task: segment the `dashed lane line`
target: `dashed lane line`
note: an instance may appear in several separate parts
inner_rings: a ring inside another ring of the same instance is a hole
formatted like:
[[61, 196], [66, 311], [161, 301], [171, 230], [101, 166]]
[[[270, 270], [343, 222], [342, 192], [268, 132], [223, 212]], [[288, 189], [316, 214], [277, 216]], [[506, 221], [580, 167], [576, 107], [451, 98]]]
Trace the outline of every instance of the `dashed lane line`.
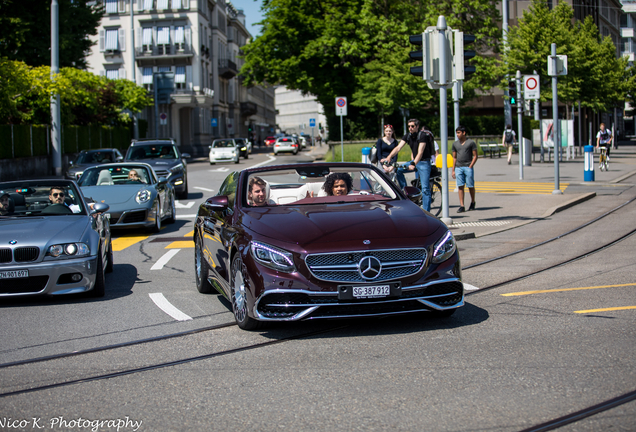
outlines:
[[113, 251], [121, 251], [131, 246], [148, 238], [150, 236], [128, 236], [124, 237], [120, 237], [111, 239]]
[[468, 291], [472, 291], [479, 290], [479, 288], [471, 285], [469, 284], [463, 283], [464, 289], [464, 290]]
[[171, 249], [162, 256], [151, 268], [151, 270], [161, 270], [170, 260], [173, 257], [181, 250], [179, 249]]
[[539, 290], [527, 291], [508, 293], [501, 294], [501, 296], [520, 296], [527, 295], [548, 293], [561, 292], [583, 290], [599, 289], [632, 286], [636, 286], [636, 283], [629, 283], [625, 284], [619, 284], [611, 285], [595, 286], [585, 287], [567, 288], [557, 289], [543, 290]]
[[618, 307], [604, 308], [596, 309], [584, 310], [574, 311], [574, 313], [583, 314], [599, 312], [614, 311], [636, 309], [636, 306], [626, 306], [622, 307]]
[[202, 187], [195, 187], [197, 186], [193, 187], [193, 189], [202, 190], [208, 192], [213, 192], [214, 190], [215, 189], [211, 189]]
[[192, 320], [192, 318], [179, 310], [174, 306], [164, 297], [162, 293], [150, 293], [149, 295], [152, 301], [164, 312], [173, 318], [178, 321], [183, 321]]

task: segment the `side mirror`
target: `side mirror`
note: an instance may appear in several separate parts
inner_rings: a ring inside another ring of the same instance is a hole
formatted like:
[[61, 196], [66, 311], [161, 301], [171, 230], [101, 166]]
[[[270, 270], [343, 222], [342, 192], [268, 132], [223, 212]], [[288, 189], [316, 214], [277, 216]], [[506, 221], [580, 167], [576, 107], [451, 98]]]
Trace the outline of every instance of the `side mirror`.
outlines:
[[419, 205], [421, 205], [422, 199], [422, 193], [419, 188], [418, 188], [411, 186], [407, 186], [403, 189], [408, 199], [415, 203]]
[[187, 158], [185, 159], [191, 158], [191, 155], [188, 153], [182, 153], [182, 158]]
[[203, 204], [205, 208], [211, 211], [215, 211], [224, 210], [228, 208], [228, 196], [215, 196], [205, 200], [207, 201]]
[[91, 213], [90, 211], [91, 214], [96, 213], [102, 213], [108, 211], [110, 207], [109, 206], [108, 204], [99, 202], [94, 204]]
[[120, 162], [124, 160], [125, 159], [121, 156], [117, 157], [116, 158], [116, 162]]
[[73, 165], [73, 161], [71, 159], [69, 162], [70, 167], [71, 166]]
[[163, 184], [167, 183], [167, 180], [169, 180], [165, 177], [160, 177], [158, 178], [158, 182], [159, 184]]

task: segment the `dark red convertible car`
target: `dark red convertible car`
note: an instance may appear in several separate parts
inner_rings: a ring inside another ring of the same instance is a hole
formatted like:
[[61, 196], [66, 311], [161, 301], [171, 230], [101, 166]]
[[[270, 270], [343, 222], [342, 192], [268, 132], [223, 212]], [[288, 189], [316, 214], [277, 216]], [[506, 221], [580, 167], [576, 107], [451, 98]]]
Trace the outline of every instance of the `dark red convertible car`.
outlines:
[[407, 186], [405, 194], [374, 166], [357, 163], [318, 163], [262, 167], [230, 173], [217, 193], [200, 206], [195, 224], [195, 264], [197, 289], [203, 293], [218, 291], [230, 300], [236, 321], [241, 329], [256, 329], [261, 322], [390, 315], [429, 310], [439, 316], [448, 316], [465, 303], [459, 256], [453, 236], [447, 226], [414, 203], [421, 195], [418, 189]]

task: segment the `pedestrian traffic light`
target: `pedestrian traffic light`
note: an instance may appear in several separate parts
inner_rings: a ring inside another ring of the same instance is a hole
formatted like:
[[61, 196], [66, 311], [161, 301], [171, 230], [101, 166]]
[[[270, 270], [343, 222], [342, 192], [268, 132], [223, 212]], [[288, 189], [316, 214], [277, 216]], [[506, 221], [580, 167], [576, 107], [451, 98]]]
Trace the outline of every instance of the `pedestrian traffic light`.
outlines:
[[454, 69], [454, 74], [453, 81], [463, 80], [468, 76], [476, 72], [475, 66], [469, 65], [465, 65], [465, 61], [471, 59], [476, 56], [476, 51], [472, 50], [466, 50], [464, 46], [474, 43], [476, 38], [472, 35], [464, 34], [462, 31], [454, 30], [454, 53], [453, 57]]
[[508, 94], [511, 107], [512, 106], [516, 106], [517, 104], [517, 93], [516, 84], [514, 80], [510, 80], [509, 83], [508, 90]]
[[416, 76], [421, 77], [425, 80], [429, 79], [428, 74], [426, 58], [426, 54], [428, 49], [428, 40], [429, 34], [424, 32], [423, 33], [416, 35], [409, 36], [409, 42], [414, 45], [418, 45], [422, 47], [420, 50], [410, 52], [409, 56], [411, 60], [416, 60], [421, 62], [421, 66], [410, 67], [410, 73]]

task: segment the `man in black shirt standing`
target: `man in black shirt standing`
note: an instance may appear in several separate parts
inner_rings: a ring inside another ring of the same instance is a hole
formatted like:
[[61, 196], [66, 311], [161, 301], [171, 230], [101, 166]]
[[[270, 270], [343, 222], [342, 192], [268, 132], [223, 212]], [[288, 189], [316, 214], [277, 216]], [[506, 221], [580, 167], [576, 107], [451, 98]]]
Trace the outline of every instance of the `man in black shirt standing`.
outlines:
[[458, 140], [453, 143], [452, 148], [453, 165], [452, 172], [452, 177], [456, 178], [459, 195], [460, 206], [456, 212], [461, 213], [465, 211], [464, 202], [464, 185], [468, 186], [469, 191], [471, 198], [471, 202], [469, 210], [475, 210], [475, 205], [474, 166], [478, 158], [477, 145], [472, 139], [467, 139], [465, 127], [459, 125], [456, 130], [456, 135]]
[[431, 195], [429, 182], [431, 170], [431, 156], [435, 153], [434, 146], [434, 137], [428, 132], [419, 130], [420, 121], [416, 119], [410, 119], [408, 122], [409, 133], [404, 136], [399, 143], [386, 158], [382, 159], [381, 162], [389, 160], [398, 155], [399, 151], [407, 144], [411, 147], [411, 160], [397, 169], [397, 175], [398, 182], [401, 188], [406, 187], [406, 180], [404, 176], [404, 172], [417, 170], [421, 181], [423, 198], [422, 201], [422, 208], [427, 211], [430, 211], [431, 201]]

